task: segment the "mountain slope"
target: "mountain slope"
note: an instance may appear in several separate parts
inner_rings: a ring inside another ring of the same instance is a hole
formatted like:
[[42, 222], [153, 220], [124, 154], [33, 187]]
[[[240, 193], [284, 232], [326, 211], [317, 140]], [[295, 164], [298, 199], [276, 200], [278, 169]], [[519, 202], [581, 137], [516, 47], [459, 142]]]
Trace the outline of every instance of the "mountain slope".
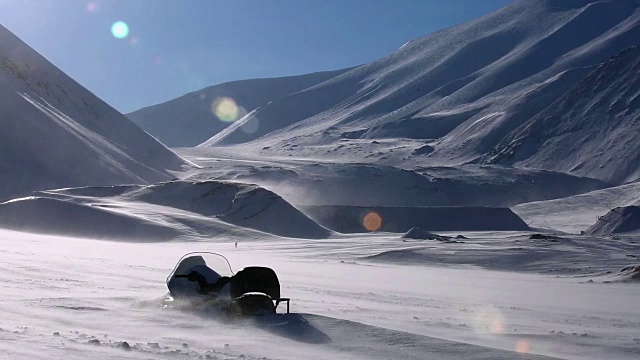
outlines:
[[619, 186], [584, 193], [579, 195], [553, 200], [530, 202], [511, 207], [513, 211], [532, 227], [546, 228], [575, 233], [579, 233], [593, 224], [597, 217], [605, 214], [613, 208], [630, 206], [635, 205], [640, 207], [640, 181]]
[[35, 190], [57, 187], [130, 183], [149, 183], [173, 178], [171, 171], [179, 171], [187, 162], [169, 150], [132, 123], [121, 114], [74, 81], [0, 25], [0, 142], [3, 148], [0, 154], [0, 171], [3, 175], [0, 181], [0, 200]]
[[[394, 160], [408, 166], [417, 162], [433, 165], [456, 165], [478, 161], [512, 131], [548, 106], [610, 57], [635, 44], [640, 36], [640, 0], [573, 0], [569, 1], [523, 0], [477, 20], [411, 41], [390, 56], [357, 68], [316, 86], [275, 101], [254, 111], [205, 142], [200, 146], [225, 146], [257, 141], [255, 149], [268, 148], [263, 153], [287, 153], [292, 145], [298, 145], [296, 152], [310, 146], [334, 145], [340, 140], [367, 139], [415, 139], [406, 143], [413, 147]], [[433, 149], [427, 153], [413, 154], [414, 150], [427, 144]], [[378, 162], [380, 156], [359, 160], [369, 162]]]
[[499, 145], [494, 156], [488, 161], [514, 165], [557, 170], [599, 178], [609, 181], [624, 182], [640, 179], [640, 144], [637, 140], [640, 132], [640, 46], [634, 46], [622, 52], [607, 62], [546, 109], [516, 130]]
[[231, 123], [219, 119], [215, 114], [215, 107], [218, 100], [225, 98], [231, 98], [240, 109], [240, 116], [261, 106], [266, 104], [270, 101], [299, 91], [324, 81], [349, 70], [342, 70], [321, 72], [298, 76], [275, 78], [246, 80], [230, 82], [205, 88], [185, 95], [170, 101], [138, 110], [127, 115], [132, 121], [166, 145], [170, 147], [189, 147], [198, 145], [223, 129]]

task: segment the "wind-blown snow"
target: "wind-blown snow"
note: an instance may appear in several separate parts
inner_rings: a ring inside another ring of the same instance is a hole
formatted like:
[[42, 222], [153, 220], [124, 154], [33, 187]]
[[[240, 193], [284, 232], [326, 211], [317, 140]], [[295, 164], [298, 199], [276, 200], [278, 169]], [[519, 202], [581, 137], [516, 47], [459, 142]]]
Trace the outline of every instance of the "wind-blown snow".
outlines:
[[331, 235], [331, 231], [319, 225], [274, 193], [254, 185], [212, 181], [200, 182], [174, 181], [147, 186], [120, 186], [89, 188], [74, 188], [39, 192], [36, 196], [13, 200], [0, 204], [0, 227], [17, 230], [84, 237], [136, 241], [165, 241], [190, 236], [206, 238], [223, 234], [244, 233], [249, 237], [266, 236], [271, 235], [301, 238], [325, 238]]
[[138, 241], [160, 241], [173, 239], [181, 235], [177, 230], [167, 226], [158, 225], [143, 218], [111, 211], [107, 208], [90, 204], [78, 204], [68, 201], [43, 197], [30, 197], [10, 201], [5, 203], [0, 203], [0, 227], [17, 230], [40, 233], [61, 234], [92, 238], [117, 239], [126, 239]]
[[405, 232], [416, 226], [431, 231], [518, 231], [529, 230], [528, 226], [508, 208], [470, 207], [369, 207], [347, 206], [308, 206], [301, 209], [321, 225], [341, 233], [360, 233], [367, 232], [366, 218], [370, 213], [380, 218], [380, 225], [376, 224], [376, 231], [395, 232]]
[[[188, 116], [201, 134], [206, 108], [183, 109], [191, 104], [223, 95], [255, 101], [251, 112], [197, 148], [179, 148], [180, 158], [56, 69], [6, 30], [0, 29], [0, 226], [21, 231], [62, 234], [80, 239], [1, 230], [0, 269], [0, 358], [97, 358], [142, 359], [168, 357], [200, 359], [425, 359], [637, 359], [640, 354], [640, 288], [639, 182], [623, 183], [638, 178], [637, 118], [638, 48], [630, 48], [600, 67], [601, 63], [640, 39], [640, 0], [523, 0], [481, 19], [408, 42], [392, 55], [350, 71], [222, 85], [141, 111], [163, 131], [173, 131], [170, 141], [196, 141], [192, 133], [178, 134], [176, 116]], [[193, 251], [212, 251], [228, 255], [235, 269], [252, 265], [273, 267], [279, 276], [283, 295], [292, 298], [292, 314], [226, 322], [210, 313], [160, 307], [167, 290], [163, 281], [182, 254]], [[477, 164], [488, 160], [540, 169]], [[282, 86], [272, 93], [262, 91], [281, 81]], [[220, 93], [234, 88], [243, 94]]]
[[122, 115], [71, 79], [0, 25], [0, 122], [2, 150], [0, 154], [0, 171], [3, 175], [0, 181], [0, 200], [27, 194], [31, 191], [68, 186], [103, 185], [130, 183], [148, 183], [172, 179], [172, 171], [180, 171], [187, 163], [133, 124]]
[[[69, 359], [103, 358], [140, 359], [167, 357], [229, 359], [386, 359], [391, 358], [422, 359], [427, 355], [441, 359], [549, 359], [544, 357], [514, 352], [532, 353], [568, 359], [636, 359], [638, 354], [637, 328], [640, 322], [637, 300], [640, 289], [632, 284], [580, 283], [577, 279], [470, 269], [399, 265], [361, 260], [362, 256], [396, 245], [408, 246], [396, 237], [373, 236], [334, 240], [319, 248], [316, 241], [287, 240], [239, 243], [238, 249], [228, 242], [189, 242], [157, 244], [140, 244], [87, 241], [0, 231], [3, 240], [0, 303], [4, 316], [0, 331], [0, 354], [15, 358], [46, 359], [61, 357]], [[165, 277], [182, 254], [194, 250], [212, 250], [227, 254], [235, 270], [248, 265], [272, 266], [280, 278], [283, 293], [292, 298], [292, 314], [276, 322], [222, 321], [208, 315], [160, 308], [156, 299], [166, 292]], [[470, 242], [479, 242], [495, 257], [505, 253], [503, 247], [510, 239], [499, 236], [481, 242], [477, 234], [466, 234]], [[562, 263], [569, 263], [584, 256], [584, 251], [564, 252]], [[462, 244], [430, 244], [441, 255]], [[613, 260], [618, 250], [609, 250]]]
[[413, 171], [389, 165], [378, 165], [349, 162], [351, 149], [345, 151], [344, 158], [336, 157], [344, 162], [332, 161], [317, 162], [305, 159], [285, 158], [268, 158], [231, 152], [223, 152], [218, 149], [197, 148], [193, 149], [177, 149], [178, 153], [200, 166], [198, 170], [188, 173], [188, 178], [196, 180], [215, 179], [255, 183], [280, 195], [292, 204], [305, 205], [383, 206], [390, 207], [423, 206], [475, 206], [508, 207], [527, 202], [565, 197], [604, 188], [610, 185], [598, 180], [547, 171], [509, 168], [500, 166], [486, 166], [470, 165], [454, 167], [416, 167]]

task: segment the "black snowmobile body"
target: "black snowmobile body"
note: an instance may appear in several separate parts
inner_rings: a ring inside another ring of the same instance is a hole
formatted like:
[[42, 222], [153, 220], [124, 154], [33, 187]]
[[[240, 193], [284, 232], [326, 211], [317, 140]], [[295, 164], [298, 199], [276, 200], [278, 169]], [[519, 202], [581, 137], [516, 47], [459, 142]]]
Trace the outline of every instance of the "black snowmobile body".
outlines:
[[225, 315], [242, 316], [252, 316], [276, 313], [278, 305], [283, 302], [287, 303], [286, 312], [289, 313], [289, 298], [282, 298], [280, 292], [280, 284], [276, 274], [271, 268], [254, 266], [243, 268], [234, 274], [228, 261], [225, 257], [219, 254], [206, 252], [197, 252], [184, 255], [167, 278], [167, 284], [170, 296], [164, 301], [164, 306], [172, 306], [179, 303], [196, 309], [208, 311], [213, 310]]

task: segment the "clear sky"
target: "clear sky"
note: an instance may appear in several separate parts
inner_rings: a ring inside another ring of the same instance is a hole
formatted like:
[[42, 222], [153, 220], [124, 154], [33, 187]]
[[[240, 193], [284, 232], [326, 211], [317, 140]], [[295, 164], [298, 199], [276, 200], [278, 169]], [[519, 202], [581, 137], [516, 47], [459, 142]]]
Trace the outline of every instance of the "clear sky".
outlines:
[[482, 16], [508, 4], [514, 0], [187, 0], [0, 0], [0, 23], [93, 93], [124, 113], [165, 101], [204, 87], [234, 80], [302, 74], [318, 71], [344, 68], [368, 62], [390, 54], [407, 41]]

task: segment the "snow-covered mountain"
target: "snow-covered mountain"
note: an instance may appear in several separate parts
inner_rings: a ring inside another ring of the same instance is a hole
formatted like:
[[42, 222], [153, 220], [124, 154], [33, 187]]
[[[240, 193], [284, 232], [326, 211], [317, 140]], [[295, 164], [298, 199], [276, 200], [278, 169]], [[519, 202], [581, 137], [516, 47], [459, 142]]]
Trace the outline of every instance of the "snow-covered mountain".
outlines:
[[[341, 146], [366, 139], [403, 139], [406, 148], [390, 161], [408, 167], [419, 163], [433, 165], [456, 165], [479, 161], [515, 129], [542, 111], [609, 58], [636, 43], [640, 37], [640, 0], [574, 0], [568, 1], [522, 0], [485, 17], [408, 42], [390, 56], [356, 68], [318, 85], [274, 101], [250, 113], [200, 146], [225, 146], [255, 141], [256, 148], [265, 153], [297, 153], [306, 156], [305, 149], [309, 149], [316, 158], [333, 151], [339, 142]], [[377, 155], [362, 151], [361, 161], [378, 162], [388, 155], [386, 151]], [[563, 164], [553, 168], [568, 169]], [[620, 177], [605, 177], [616, 181]]]
[[215, 113], [215, 108], [221, 99], [231, 99], [238, 108], [239, 114], [233, 114], [241, 117], [245, 114], [275, 99], [297, 92], [334, 77], [350, 69], [345, 69], [334, 71], [320, 72], [305, 75], [274, 78], [244, 80], [225, 83], [205, 88], [164, 103], [143, 108], [127, 115], [132, 121], [166, 145], [170, 147], [189, 147], [198, 145], [231, 124], [218, 118]]
[[187, 162], [175, 154], [139, 128], [124, 116], [89, 92], [20, 40], [5, 28], [0, 26], [0, 143], [2, 147], [0, 154], [0, 199], [27, 193], [34, 190], [70, 186], [157, 182], [173, 178], [171, 171], [179, 171]]
[[637, 138], [640, 133], [640, 46], [634, 46], [622, 52], [607, 62], [542, 112], [525, 123], [504, 140], [498, 147], [495, 155], [488, 161], [529, 167], [551, 169], [595, 177], [614, 182], [622, 182], [640, 179], [640, 143]]

